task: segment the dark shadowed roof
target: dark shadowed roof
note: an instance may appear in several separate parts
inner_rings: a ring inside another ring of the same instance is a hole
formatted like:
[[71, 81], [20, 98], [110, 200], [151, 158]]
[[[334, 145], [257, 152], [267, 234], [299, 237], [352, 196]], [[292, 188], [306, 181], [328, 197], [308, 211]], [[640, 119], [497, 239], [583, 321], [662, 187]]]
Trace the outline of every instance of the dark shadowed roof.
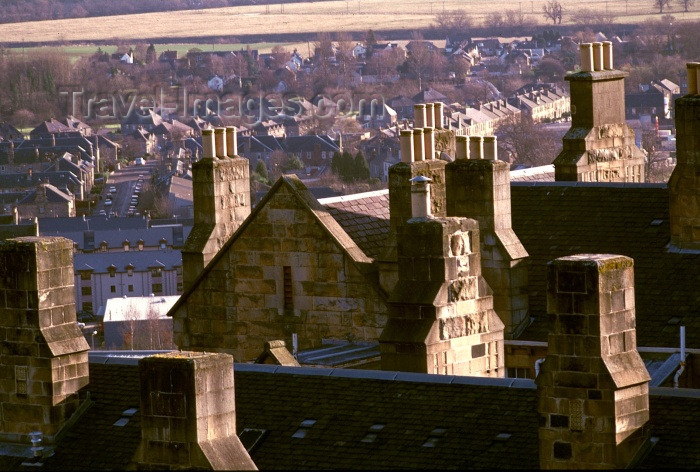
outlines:
[[[538, 435], [537, 392], [531, 380], [499, 379], [344, 369], [297, 368], [268, 365], [235, 364], [237, 431], [259, 469], [453, 469], [486, 468], [495, 469], [538, 468]], [[127, 468], [140, 440], [140, 404], [137, 359], [100, 359], [93, 356], [91, 352], [90, 384], [80, 392], [84, 398], [89, 390], [92, 404], [59, 442], [52, 457], [44, 459], [45, 470], [98, 470]], [[695, 419], [700, 411], [699, 391], [653, 387], [650, 398], [651, 435], [659, 440], [641, 465], [646, 468], [700, 467], [700, 437]]]
[[[687, 346], [700, 348], [700, 253], [670, 251], [666, 248], [670, 240], [669, 215], [669, 193], [665, 184], [598, 184], [566, 182], [513, 183], [511, 187], [513, 228], [530, 255], [529, 278], [531, 314], [543, 316], [546, 312], [546, 263], [556, 258], [577, 253], [606, 253], [626, 255], [634, 259], [635, 289], [638, 345], [643, 346], [677, 346], [679, 342], [679, 325], [687, 326]], [[546, 326], [533, 326], [521, 339], [545, 340]], [[544, 317], [534, 324], [545, 325]]]

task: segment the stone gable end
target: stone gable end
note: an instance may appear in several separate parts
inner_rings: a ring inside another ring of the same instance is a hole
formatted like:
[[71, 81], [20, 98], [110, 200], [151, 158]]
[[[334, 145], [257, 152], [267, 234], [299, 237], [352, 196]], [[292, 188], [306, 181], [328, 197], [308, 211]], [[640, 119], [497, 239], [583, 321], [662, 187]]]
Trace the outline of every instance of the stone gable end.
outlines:
[[293, 332], [298, 334], [299, 350], [320, 346], [323, 339], [340, 339], [360, 341], [372, 341], [378, 338], [386, 322], [386, 305], [377, 291], [335, 240], [329, 234], [306, 204], [286, 186], [282, 185], [236, 234], [233, 243], [224, 249], [225, 253], [208, 272], [180, 310], [186, 310], [188, 348], [214, 349], [231, 353], [237, 361], [254, 360], [260, 353], [266, 341], [283, 338], [290, 346]]

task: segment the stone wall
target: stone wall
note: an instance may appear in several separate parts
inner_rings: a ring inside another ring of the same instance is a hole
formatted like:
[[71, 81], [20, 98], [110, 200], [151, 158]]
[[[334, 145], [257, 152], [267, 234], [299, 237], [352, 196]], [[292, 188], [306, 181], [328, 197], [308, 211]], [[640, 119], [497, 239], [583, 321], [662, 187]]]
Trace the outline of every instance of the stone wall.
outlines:
[[677, 163], [669, 181], [671, 242], [677, 247], [687, 249], [700, 250], [700, 97], [697, 93], [693, 95], [689, 94], [676, 100], [675, 105], [675, 121], [677, 133]]
[[540, 464], [542, 469], [571, 469], [625, 468], [629, 466], [647, 439], [648, 430], [645, 426], [649, 418], [648, 382], [650, 377], [636, 347], [633, 260], [624, 256], [584, 254], [559, 258], [548, 264], [548, 309], [550, 320], [547, 357], [536, 380], [538, 387], [540, 421]]
[[25, 441], [30, 431], [41, 431], [49, 443], [79, 407], [78, 390], [88, 383], [88, 345], [77, 325], [73, 289], [73, 242], [64, 238], [21, 237], [0, 242], [0, 439], [12, 441]]
[[[361, 263], [356, 262], [342, 246], [355, 246], [349, 238], [339, 241], [319, 220], [293, 187], [284, 183], [269, 193], [269, 200], [261, 202], [255, 213], [216, 260], [210, 271], [175, 314], [174, 329], [178, 347], [193, 350], [216, 350], [232, 353], [237, 361], [252, 361], [261, 353], [266, 341], [280, 338], [291, 345], [293, 333], [298, 333], [299, 350], [320, 347], [324, 338], [372, 341], [377, 339], [386, 322], [386, 306], [370, 276], [365, 273], [369, 268], [369, 260]], [[326, 213], [322, 217], [335, 224], [331, 216]]]

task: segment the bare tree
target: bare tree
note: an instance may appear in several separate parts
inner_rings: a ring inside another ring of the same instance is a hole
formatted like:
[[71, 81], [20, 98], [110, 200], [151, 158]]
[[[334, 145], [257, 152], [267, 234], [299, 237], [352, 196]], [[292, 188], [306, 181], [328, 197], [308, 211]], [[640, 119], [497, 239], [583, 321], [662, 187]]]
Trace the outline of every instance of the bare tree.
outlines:
[[695, 2], [695, 0], [679, 0], [679, 4], [682, 6], [683, 6], [685, 12], [689, 12], [689, 8], [693, 6]]
[[452, 10], [440, 12], [435, 16], [436, 26], [443, 34], [452, 35], [464, 34], [471, 28], [472, 24], [471, 20], [464, 10]]
[[509, 160], [511, 164], [522, 164], [532, 166], [539, 166], [551, 164], [556, 156], [559, 145], [558, 136], [541, 125], [535, 124], [526, 114], [519, 117], [512, 117], [499, 125], [497, 131], [499, 150], [502, 154], [502, 160]]
[[554, 24], [561, 24], [562, 18], [563, 10], [562, 6], [560, 2], [555, 0], [550, 0], [543, 7], [544, 16], [548, 19], [552, 20]]
[[653, 6], [657, 8], [659, 8], [659, 13], [663, 13], [664, 6], [671, 10], [671, 0], [653, 0]]

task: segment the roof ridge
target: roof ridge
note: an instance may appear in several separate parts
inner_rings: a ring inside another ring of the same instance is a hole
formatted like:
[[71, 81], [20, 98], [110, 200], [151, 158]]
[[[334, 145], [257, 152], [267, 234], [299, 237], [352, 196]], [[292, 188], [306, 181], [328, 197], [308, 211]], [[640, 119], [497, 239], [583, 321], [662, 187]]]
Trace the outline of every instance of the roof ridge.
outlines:
[[330, 204], [340, 202], [352, 201], [365, 198], [376, 196], [380, 196], [388, 194], [388, 189], [382, 189], [378, 190], [360, 193], [330, 197], [323, 198], [318, 200], [319, 203], [324, 206]]

